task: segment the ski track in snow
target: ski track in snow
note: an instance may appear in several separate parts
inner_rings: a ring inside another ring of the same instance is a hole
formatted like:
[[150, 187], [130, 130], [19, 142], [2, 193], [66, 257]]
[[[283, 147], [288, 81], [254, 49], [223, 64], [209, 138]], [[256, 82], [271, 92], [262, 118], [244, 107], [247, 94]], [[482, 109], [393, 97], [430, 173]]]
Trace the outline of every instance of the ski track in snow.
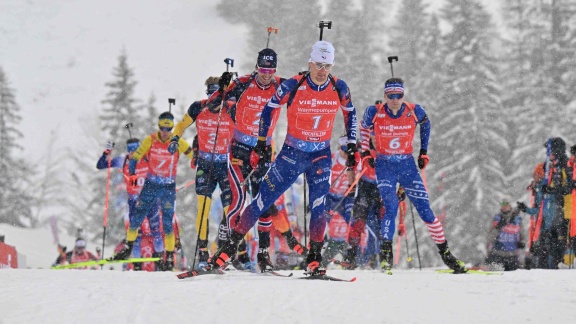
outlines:
[[[354, 283], [299, 280], [234, 271], [230, 271], [223, 275], [211, 275], [180, 280], [171, 272], [139, 272], [21, 269], [0, 270], [2, 293], [0, 299], [0, 323], [170, 323], [294, 323], [495, 323], [538, 323], [564, 321], [571, 318], [576, 300], [576, 270], [521, 270], [498, 276], [437, 274], [432, 269], [416, 270], [396, 270], [392, 276], [373, 271], [354, 271], [332, 270], [329, 275], [345, 278], [358, 277]], [[292, 271], [295, 277], [303, 276], [302, 271]]]

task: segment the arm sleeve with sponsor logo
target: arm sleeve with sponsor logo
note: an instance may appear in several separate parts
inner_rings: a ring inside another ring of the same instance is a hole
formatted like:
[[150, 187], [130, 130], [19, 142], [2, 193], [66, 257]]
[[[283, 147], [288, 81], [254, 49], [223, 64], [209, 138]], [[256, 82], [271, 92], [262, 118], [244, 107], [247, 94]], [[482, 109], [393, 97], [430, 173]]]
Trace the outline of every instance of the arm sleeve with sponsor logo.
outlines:
[[263, 109], [260, 120], [259, 127], [259, 137], [266, 137], [269, 128], [272, 122], [273, 110], [279, 108], [289, 100], [290, 94], [298, 84], [297, 80], [293, 78], [290, 78], [281, 83], [276, 92], [268, 102]]
[[421, 150], [425, 150], [427, 151], [430, 134], [431, 128], [431, 124], [429, 120], [423, 107], [417, 104], [414, 109], [414, 113], [416, 114], [420, 128]]
[[365, 151], [369, 151], [370, 147], [370, 135], [373, 128], [373, 123], [377, 110], [376, 105], [372, 105], [367, 107], [365, 111], [362, 119], [360, 125], [361, 138], [362, 138], [361, 142], [362, 150]]
[[356, 110], [353, 105], [349, 88], [343, 80], [339, 79], [336, 82], [337, 88], [340, 89], [339, 95], [341, 108], [343, 113], [344, 121], [348, 139], [348, 143], [356, 143], [357, 129], [357, 119]]

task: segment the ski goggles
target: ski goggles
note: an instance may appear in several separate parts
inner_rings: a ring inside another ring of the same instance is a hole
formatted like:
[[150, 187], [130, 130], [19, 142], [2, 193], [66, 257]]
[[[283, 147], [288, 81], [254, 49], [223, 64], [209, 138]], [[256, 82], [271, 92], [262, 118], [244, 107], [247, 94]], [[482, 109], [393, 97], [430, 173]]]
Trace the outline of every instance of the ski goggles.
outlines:
[[316, 62], [311, 62], [315, 68], [317, 70], [321, 70], [323, 69], [328, 72], [333, 68], [333, 64], [327, 64]]
[[135, 143], [131, 143], [127, 144], [127, 151], [129, 152], [133, 152], [137, 150], [140, 144], [141, 143], [136, 142]]
[[82, 240], [77, 240], [75, 243], [75, 247], [78, 248], [85, 248], [86, 246], [86, 241]]
[[159, 131], [168, 132], [172, 131], [173, 127], [160, 127], [159, 129], [161, 130]]
[[386, 94], [386, 97], [390, 100], [398, 99], [402, 99], [404, 95], [403, 93], [388, 93], [390, 94]]
[[219, 89], [219, 85], [217, 84], [209, 84], [207, 87], [206, 94], [209, 96], [213, 93]]
[[258, 67], [257, 69], [258, 73], [265, 74], [273, 74], [277, 71], [276, 70], [275, 68], [266, 68]]

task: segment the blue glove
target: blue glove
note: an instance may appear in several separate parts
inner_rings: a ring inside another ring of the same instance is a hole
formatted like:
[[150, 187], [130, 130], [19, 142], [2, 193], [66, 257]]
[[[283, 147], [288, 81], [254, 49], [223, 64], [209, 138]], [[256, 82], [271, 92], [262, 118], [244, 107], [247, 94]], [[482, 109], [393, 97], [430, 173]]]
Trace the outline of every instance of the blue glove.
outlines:
[[173, 154], [178, 150], [179, 146], [178, 142], [180, 137], [176, 135], [172, 137], [169, 145], [167, 150], [168, 150], [169, 153]]

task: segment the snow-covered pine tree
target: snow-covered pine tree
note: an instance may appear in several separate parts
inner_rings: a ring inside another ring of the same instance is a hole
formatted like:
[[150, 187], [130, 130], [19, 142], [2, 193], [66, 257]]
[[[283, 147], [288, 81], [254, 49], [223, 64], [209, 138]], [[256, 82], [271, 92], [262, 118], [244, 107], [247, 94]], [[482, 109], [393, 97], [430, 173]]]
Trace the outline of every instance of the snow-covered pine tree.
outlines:
[[[88, 156], [74, 152], [69, 153], [73, 160], [75, 165], [72, 176], [77, 197], [71, 204], [70, 209], [75, 218], [74, 227], [83, 228], [87, 239], [94, 240], [100, 240], [102, 236], [107, 174], [106, 170], [96, 170], [95, 165], [105, 147], [107, 141], [115, 142], [116, 146], [111, 155], [116, 156], [126, 154], [126, 140], [130, 137], [124, 126], [129, 123], [133, 123], [132, 136], [142, 139], [146, 134], [148, 124], [157, 124], [146, 119], [149, 109], [143, 109], [140, 100], [136, 99], [134, 94], [136, 83], [133, 70], [128, 64], [128, 58], [126, 53], [122, 53], [118, 58], [118, 64], [113, 70], [113, 80], [104, 84], [108, 90], [105, 98], [102, 102], [102, 109], [96, 114], [98, 118], [94, 121], [85, 120], [87, 134], [84, 140], [86, 146], [93, 148], [93, 155]], [[116, 243], [125, 237], [124, 218], [127, 213], [127, 200], [123, 174], [117, 170], [112, 170], [111, 175], [111, 181], [109, 199], [107, 229], [107, 242]]]
[[449, 25], [449, 31], [442, 37], [444, 62], [441, 67], [445, 68], [441, 82], [443, 86], [442, 116], [435, 120], [433, 128], [434, 154], [432, 158], [438, 165], [436, 174], [445, 174], [445, 187], [441, 197], [449, 206], [444, 224], [448, 240], [452, 242], [452, 250], [464, 260], [479, 261], [483, 256], [483, 249], [487, 227], [486, 219], [501, 197], [505, 195], [503, 166], [509, 153], [508, 139], [504, 137], [506, 126], [501, 114], [500, 85], [502, 76], [498, 74], [495, 58], [492, 53], [493, 41], [496, 37], [491, 31], [492, 27], [489, 15], [477, 0], [448, 0], [441, 10], [441, 18]]
[[0, 196], [0, 223], [5, 223], [17, 226], [34, 226], [37, 220], [33, 216], [30, 203], [32, 200], [31, 193], [25, 190], [31, 175], [32, 170], [25, 159], [18, 157], [18, 151], [23, 149], [18, 143], [19, 139], [23, 137], [22, 133], [18, 130], [18, 126], [21, 120], [20, 110], [4, 70], [0, 66], [0, 153]]
[[36, 180], [31, 183], [27, 191], [34, 193], [33, 204], [32, 202], [33, 217], [39, 224], [46, 223], [50, 216], [59, 215], [63, 210], [63, 206], [67, 206], [67, 201], [66, 197], [62, 195], [62, 188], [67, 187], [66, 179], [61, 175], [62, 169], [65, 164], [66, 155], [62, 154], [57, 150], [56, 145], [59, 141], [56, 129], [52, 130], [48, 144], [46, 155], [44, 155], [35, 163], [40, 169], [36, 177]]

